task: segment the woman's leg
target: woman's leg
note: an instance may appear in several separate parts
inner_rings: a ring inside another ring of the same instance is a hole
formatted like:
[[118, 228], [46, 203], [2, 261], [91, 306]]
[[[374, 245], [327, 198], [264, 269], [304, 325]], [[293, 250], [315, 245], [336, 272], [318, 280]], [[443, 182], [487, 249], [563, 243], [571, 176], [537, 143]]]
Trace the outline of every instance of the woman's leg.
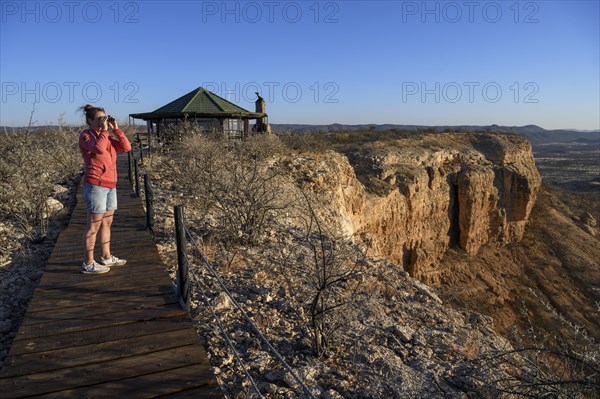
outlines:
[[[86, 229], [85, 230], [83, 239], [84, 249], [84, 257], [86, 264], [90, 264], [94, 259], [94, 250], [97, 234], [100, 227], [105, 214], [101, 214], [91, 213], [88, 212]], [[112, 214], [111, 217], [112, 220]]]
[[113, 221], [114, 213], [114, 209], [106, 212], [101, 220], [100, 234], [102, 254], [103, 259], [109, 258], [111, 254], [110, 248], [111, 232], [111, 226]]

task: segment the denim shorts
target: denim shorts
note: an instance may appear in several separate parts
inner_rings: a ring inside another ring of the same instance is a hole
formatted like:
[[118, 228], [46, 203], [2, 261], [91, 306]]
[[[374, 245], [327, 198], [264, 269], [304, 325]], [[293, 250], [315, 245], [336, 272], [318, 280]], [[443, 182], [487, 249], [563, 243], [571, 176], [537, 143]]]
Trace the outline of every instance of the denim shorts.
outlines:
[[87, 212], [95, 214], [102, 214], [108, 211], [115, 210], [117, 209], [117, 193], [116, 188], [108, 188], [90, 184], [85, 182], [83, 189], [83, 195]]

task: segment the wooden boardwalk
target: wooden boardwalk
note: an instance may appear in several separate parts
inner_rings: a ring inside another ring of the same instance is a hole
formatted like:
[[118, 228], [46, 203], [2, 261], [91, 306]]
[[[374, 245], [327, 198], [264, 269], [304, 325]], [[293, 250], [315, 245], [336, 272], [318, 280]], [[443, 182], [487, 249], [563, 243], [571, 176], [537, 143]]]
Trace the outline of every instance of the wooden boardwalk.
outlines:
[[[0, 374], [0, 398], [30, 397], [61, 398], [146, 398], [158, 397], [179, 398], [217, 398], [222, 396], [202, 344], [185, 310], [181, 309], [173, 290], [171, 279], [161, 261], [151, 235], [146, 231], [142, 202], [133, 193], [127, 177], [127, 156], [119, 154], [118, 208], [112, 230], [112, 253], [129, 261], [126, 266], [112, 267], [110, 272], [102, 275], [87, 275], [80, 272], [82, 257], [82, 238], [86, 215], [80, 186], [77, 196], [77, 204], [68, 226], [59, 237], [42, 278], [34, 293], [21, 326]], [[99, 247], [97, 243], [95, 259], [99, 259]]]

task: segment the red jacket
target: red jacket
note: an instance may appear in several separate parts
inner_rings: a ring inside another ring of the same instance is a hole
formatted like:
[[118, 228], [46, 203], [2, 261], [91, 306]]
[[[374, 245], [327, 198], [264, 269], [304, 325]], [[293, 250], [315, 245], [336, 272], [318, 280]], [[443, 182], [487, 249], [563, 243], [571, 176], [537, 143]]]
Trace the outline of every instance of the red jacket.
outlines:
[[82, 132], [79, 137], [79, 148], [84, 160], [85, 168], [84, 180], [88, 183], [108, 188], [115, 188], [117, 181], [117, 169], [116, 164], [117, 152], [127, 152], [131, 150], [131, 144], [121, 129], [116, 129], [113, 133], [119, 138], [109, 137], [109, 132], [105, 130], [99, 134], [91, 129]]

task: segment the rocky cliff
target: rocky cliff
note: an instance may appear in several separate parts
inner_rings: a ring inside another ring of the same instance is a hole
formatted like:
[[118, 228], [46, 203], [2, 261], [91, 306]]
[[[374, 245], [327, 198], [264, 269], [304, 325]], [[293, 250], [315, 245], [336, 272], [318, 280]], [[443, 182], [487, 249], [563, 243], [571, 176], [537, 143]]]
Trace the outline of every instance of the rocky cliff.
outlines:
[[436, 267], [449, 247], [461, 249], [470, 255], [475, 255], [482, 245], [491, 242], [508, 243], [521, 241], [528, 217], [535, 202], [541, 179], [537, 170], [529, 142], [520, 136], [503, 134], [461, 134], [447, 133], [369, 143], [346, 150], [343, 154], [331, 152], [310, 157], [296, 158], [290, 166], [304, 187], [326, 199], [337, 213], [336, 217], [344, 234], [358, 236], [372, 248], [373, 253], [400, 265], [413, 276], [425, 281], [436, 282], [439, 274]]
[[[205, 232], [205, 251], [234, 295], [316, 395], [324, 398], [409, 397], [496, 397], [509, 389], [536, 386], [531, 396], [542, 397], [555, 388], [554, 379], [547, 390], [548, 378], [571, 379], [560, 370], [545, 372], [539, 385], [523, 365], [541, 364], [537, 352], [532, 364], [522, 357], [506, 359], [506, 353], [519, 353], [518, 311], [529, 312], [522, 330], [547, 326], [552, 333], [559, 330], [536, 299], [557, 304], [556, 298], [569, 306], [556, 308], [561, 312], [579, 309], [585, 318], [595, 313], [598, 266], [582, 267], [600, 258], [593, 240], [599, 231], [593, 228], [596, 213], [592, 208], [578, 207], [577, 223], [551, 224], [550, 219], [566, 219], [541, 184], [528, 143], [517, 136], [486, 134], [432, 134], [393, 132], [383, 136], [371, 133], [335, 134], [324, 138], [331, 151], [323, 151], [323, 137], [292, 137], [304, 142], [281, 149], [276, 142], [261, 137], [244, 142], [243, 152], [225, 142], [188, 138], [178, 149], [162, 154], [153, 176], [157, 195], [176, 204], [183, 200], [179, 190], [198, 181], [196, 173], [180, 173], [209, 160], [229, 160], [218, 168], [228, 171], [226, 165], [247, 156], [253, 166], [258, 154], [263, 156], [266, 180], [259, 180], [259, 194], [277, 192], [277, 196], [260, 196], [262, 202], [277, 197], [278, 202], [268, 212], [273, 216], [256, 246], [250, 241], [233, 247], [229, 238], [219, 247], [219, 236], [210, 234], [225, 229], [220, 218], [201, 212], [203, 194], [198, 189], [188, 190], [187, 209], [197, 214], [187, 215], [196, 230]], [[231, 332], [264, 397], [298, 397], [299, 388], [283, 370], [275, 370], [272, 360], [223, 293], [212, 274], [200, 268], [200, 281], [207, 285], [208, 296]], [[361, 270], [326, 295], [342, 295], [337, 313], [328, 315], [330, 325], [338, 326], [327, 357], [315, 358], [312, 348], [309, 316], [316, 279], [332, 270], [332, 260], [340, 259], [348, 269]], [[225, 342], [212, 322], [209, 309], [199, 302], [192, 306], [207, 341], [212, 363], [224, 390], [234, 397], [243, 397], [247, 391]], [[337, 225], [344, 233], [361, 238], [370, 250], [358, 264], [351, 259], [362, 259], [364, 248], [338, 240], [321, 242], [322, 256], [313, 257], [315, 232], [313, 213], [307, 214], [306, 198], [324, 226]], [[158, 244], [166, 262], [175, 267], [175, 246], [170, 238]], [[172, 231], [172, 218], [167, 214], [159, 215], [158, 229]], [[435, 292], [400, 269], [405, 269], [421, 279], [437, 281]], [[546, 262], [553, 250], [561, 261]], [[582, 327], [597, 332], [597, 324], [590, 322]], [[581, 245], [589, 250], [585, 253], [569, 251]], [[514, 347], [504, 338], [518, 337]], [[505, 337], [495, 335], [498, 324]], [[329, 266], [314, 268], [317, 260]], [[459, 305], [460, 313], [446, 306]], [[562, 232], [564, 245], [556, 243]], [[298, 195], [298, 184], [307, 195]], [[163, 240], [173, 234], [159, 233]]]

